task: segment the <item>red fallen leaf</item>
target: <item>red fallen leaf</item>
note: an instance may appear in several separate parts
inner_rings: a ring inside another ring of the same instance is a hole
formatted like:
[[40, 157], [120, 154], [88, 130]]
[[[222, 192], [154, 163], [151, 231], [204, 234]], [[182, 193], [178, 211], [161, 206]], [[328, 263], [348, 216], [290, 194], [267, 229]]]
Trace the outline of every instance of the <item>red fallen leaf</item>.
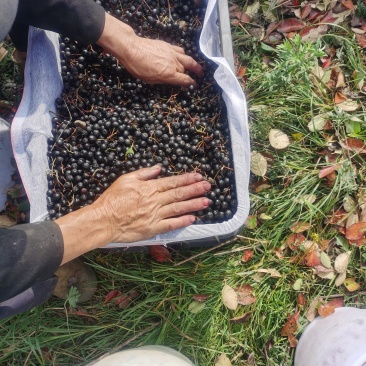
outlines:
[[240, 23], [241, 22], [237, 19], [233, 19], [232, 21], [231, 19], [231, 25], [234, 26], [238, 26]]
[[335, 308], [344, 307], [344, 298], [342, 297], [339, 297], [335, 298], [329, 301], [328, 304], [329, 305], [333, 306]]
[[299, 308], [303, 308], [306, 305], [307, 301], [305, 295], [303, 293], [299, 293], [297, 297], [297, 304]]
[[241, 259], [241, 261], [245, 263], [252, 259], [254, 254], [253, 250], [245, 250], [243, 255]]
[[325, 58], [322, 64], [322, 68], [327, 68], [331, 66], [332, 62], [331, 58]]
[[246, 74], [247, 68], [243, 66], [241, 66], [238, 71], [238, 77], [243, 78]]
[[238, 5], [233, 5], [229, 7], [229, 12], [230, 14], [239, 10], [240, 9]]
[[279, 22], [277, 29], [278, 32], [285, 33], [301, 30], [305, 25], [302, 21], [296, 18], [287, 18], [289, 19], [285, 19]]
[[280, 335], [282, 336], [286, 336], [293, 335], [296, 333], [298, 328], [299, 312], [289, 316], [284, 326], [281, 331]]
[[366, 152], [366, 146], [365, 142], [359, 139], [355, 138], [346, 138], [345, 140], [341, 141], [340, 140], [340, 145], [344, 148], [348, 150], [350, 150], [360, 154], [365, 154]]
[[346, 211], [342, 208], [332, 212], [330, 218], [329, 218], [327, 223], [336, 225], [343, 226], [345, 225], [346, 217], [348, 215]]
[[339, 169], [341, 165], [339, 164], [335, 164], [335, 165], [321, 169], [319, 172], [318, 177], [321, 179], [325, 177]]
[[354, 5], [352, 1], [353, 0], [342, 0], [341, 2], [344, 7], [350, 10], [354, 9], [355, 6]]
[[307, 20], [311, 22], [312, 21], [316, 20], [318, 17], [322, 15], [322, 12], [318, 10], [314, 9], [311, 9], [311, 11], [309, 15]]
[[324, 23], [332, 23], [336, 21], [336, 19], [333, 15], [333, 13], [334, 12], [330, 11], [326, 13], [325, 16], [320, 19], [319, 18], [319, 22]]
[[109, 303], [112, 299], [113, 299], [117, 297], [122, 295], [122, 293], [116, 290], [113, 290], [109, 292], [105, 297], [104, 305], [105, 304]]
[[288, 342], [289, 340], [290, 347], [295, 348], [297, 346], [298, 342], [298, 340], [294, 335], [290, 334], [288, 337]]
[[349, 241], [349, 244], [358, 246], [359, 247], [365, 245], [366, 245], [366, 238], [364, 238], [357, 240], [353, 241]]
[[293, 233], [288, 237], [286, 241], [286, 245], [292, 250], [294, 251], [298, 249], [301, 243], [306, 240], [305, 236], [303, 234], [299, 233]]
[[321, 305], [318, 309], [318, 314], [323, 317], [326, 317], [334, 313], [335, 311], [335, 310], [334, 306], [330, 305], [329, 306], [329, 303]]
[[116, 298], [115, 299], [115, 303], [117, 304], [121, 304], [119, 303], [126, 301], [124, 300], [128, 299], [128, 295], [126, 294], [122, 294], [120, 297]]
[[362, 34], [356, 34], [356, 40], [358, 44], [361, 48], [366, 48], [366, 35]]
[[192, 298], [194, 300], [201, 303], [205, 302], [210, 296], [209, 295], [199, 294], [195, 294], [197, 295], [193, 295]]
[[366, 223], [364, 222], [359, 222], [357, 223], [356, 223], [347, 228], [346, 229], [346, 238], [351, 241], [356, 241], [361, 239], [365, 237], [364, 236], [366, 232]]
[[167, 248], [163, 246], [157, 245], [151, 245], [153, 246], [149, 246], [149, 249], [151, 257], [155, 260], [160, 263], [172, 262], [171, 254]]
[[302, 221], [298, 221], [300, 222], [295, 223], [290, 226], [290, 230], [294, 233], [300, 233], [305, 231], [309, 229], [311, 225], [308, 223]]
[[267, 28], [266, 32], [266, 36], [267, 36], [273, 32], [273, 31], [277, 29], [279, 22], [272, 22], [272, 24], [271, 22]]
[[304, 264], [309, 267], [314, 267], [321, 264], [319, 255], [318, 254], [315, 250], [310, 250], [306, 255], [304, 259]]
[[347, 100], [347, 97], [343, 94], [340, 92], [336, 92], [334, 98], [334, 102], [335, 104], [339, 104]]
[[333, 187], [337, 178], [337, 176], [335, 172], [333, 172], [326, 177], [327, 181], [327, 185], [330, 187]]
[[312, 9], [310, 3], [307, 3], [304, 7], [303, 9], [302, 7], [301, 13], [300, 15], [301, 19], [305, 19], [310, 13]]
[[237, 286], [235, 290], [238, 296], [238, 304], [243, 305], [249, 305], [255, 302], [257, 299], [253, 294], [253, 287], [247, 284], [243, 284], [245, 285]]
[[75, 307], [77, 308], [72, 308], [71, 305], [68, 310], [69, 314], [81, 316], [94, 317], [94, 316], [89, 314], [85, 309], [79, 306]]

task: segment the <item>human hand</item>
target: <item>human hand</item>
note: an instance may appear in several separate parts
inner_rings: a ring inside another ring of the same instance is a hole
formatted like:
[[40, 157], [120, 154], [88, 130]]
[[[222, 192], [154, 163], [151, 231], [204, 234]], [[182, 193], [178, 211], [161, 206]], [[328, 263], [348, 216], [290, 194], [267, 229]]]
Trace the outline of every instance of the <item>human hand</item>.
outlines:
[[193, 58], [185, 54], [183, 48], [171, 45], [163, 41], [148, 39], [136, 36], [131, 27], [106, 13], [105, 27], [101, 36], [97, 43], [117, 58], [132, 75], [150, 84], [163, 83], [177, 85], [186, 87], [197, 84], [189, 75], [185, 74], [185, 70], [193, 71], [197, 76], [202, 76], [203, 72], [201, 65], [196, 62]]
[[140, 241], [156, 235], [188, 226], [196, 220], [192, 213], [206, 208], [209, 204], [209, 199], [201, 196], [212, 188], [209, 182], [203, 181], [200, 174], [192, 173], [171, 177], [156, 179], [161, 170], [160, 166], [148, 167], [122, 176], [106, 191], [102, 195], [91, 207], [94, 211], [95, 216], [101, 221], [109, 232], [111, 242], [129, 242]]

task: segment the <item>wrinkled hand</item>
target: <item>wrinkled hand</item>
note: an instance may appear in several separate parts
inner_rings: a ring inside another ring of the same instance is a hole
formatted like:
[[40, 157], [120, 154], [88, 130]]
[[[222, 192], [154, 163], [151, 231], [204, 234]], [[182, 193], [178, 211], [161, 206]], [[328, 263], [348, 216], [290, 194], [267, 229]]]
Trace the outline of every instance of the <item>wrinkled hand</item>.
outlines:
[[186, 87], [197, 84], [189, 75], [185, 74], [186, 69], [192, 72], [199, 76], [203, 74], [202, 67], [193, 58], [185, 54], [183, 48], [171, 45], [163, 41], [148, 39], [136, 36], [131, 27], [106, 13], [105, 27], [101, 36], [97, 43], [117, 58], [132, 75], [150, 84], [163, 83], [178, 85]]
[[193, 223], [196, 219], [191, 213], [206, 208], [209, 204], [209, 199], [205, 197], [198, 197], [210, 190], [211, 185], [203, 180], [200, 174], [192, 173], [171, 177], [156, 179], [162, 169], [158, 166], [142, 169], [122, 176], [93, 204], [95, 213], [99, 219], [105, 222], [105, 226], [110, 232], [110, 242], [131, 242], [143, 240], [159, 234], [185, 227]]

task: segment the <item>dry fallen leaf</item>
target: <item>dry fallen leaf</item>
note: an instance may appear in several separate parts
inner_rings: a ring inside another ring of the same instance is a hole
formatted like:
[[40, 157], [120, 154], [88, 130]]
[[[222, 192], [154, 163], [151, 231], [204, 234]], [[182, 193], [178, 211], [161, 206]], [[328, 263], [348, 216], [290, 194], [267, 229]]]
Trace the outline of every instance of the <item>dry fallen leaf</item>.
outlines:
[[253, 287], [247, 284], [243, 284], [245, 285], [238, 286], [235, 290], [237, 294], [237, 300], [238, 304], [243, 305], [249, 305], [253, 303], [257, 300], [253, 293]]
[[298, 340], [294, 335], [290, 334], [288, 337], [288, 342], [289, 340], [290, 347], [295, 348], [297, 346], [298, 342]]
[[242, 256], [241, 261], [245, 263], [252, 259], [254, 255], [254, 254], [253, 250], [245, 250], [243, 255]]
[[304, 281], [300, 278], [299, 278], [294, 282], [293, 286], [292, 286], [295, 291], [299, 291], [301, 289], [303, 282]]
[[335, 260], [334, 265], [335, 271], [341, 274], [341, 273], [345, 273], [347, 270], [348, 265], [351, 252], [345, 252], [347, 253], [342, 253], [337, 256]]
[[347, 97], [343, 94], [340, 92], [336, 92], [334, 98], [334, 103], [337, 104], [343, 103], [343, 102], [347, 100]]
[[149, 249], [151, 257], [156, 261], [160, 263], [172, 262], [172, 260], [171, 255], [169, 251], [166, 247], [158, 245], [151, 245], [153, 246], [149, 246]]
[[293, 335], [296, 333], [298, 328], [299, 312], [289, 316], [288, 319], [285, 324], [281, 331], [280, 335], [282, 336], [286, 336]]
[[335, 286], [337, 287], [341, 286], [344, 282], [346, 278], [347, 275], [345, 271], [344, 273], [339, 273], [335, 281]]
[[192, 299], [198, 302], [201, 302], [202, 303], [206, 301], [210, 296], [210, 295], [201, 294], [197, 294], [192, 296]]
[[263, 177], [266, 174], [268, 165], [266, 159], [263, 155], [258, 152], [254, 151], [252, 151], [251, 156], [251, 165], [250, 169], [253, 174]]
[[339, 104], [337, 104], [337, 107], [342, 110], [348, 112], [355, 111], [361, 107], [362, 106], [355, 101], [349, 99]]
[[318, 309], [318, 314], [323, 317], [326, 317], [334, 313], [335, 312], [335, 308], [331, 305], [330, 306], [328, 302], [327, 304], [321, 305]]
[[353, 225], [346, 229], [346, 235], [345, 235], [348, 240], [355, 241], [363, 238], [366, 232], [366, 223], [364, 222], [360, 222], [353, 224]]
[[272, 147], [277, 150], [281, 150], [285, 149], [290, 145], [290, 141], [289, 137], [285, 133], [278, 129], [271, 129], [269, 133], [269, 141]]
[[354, 278], [346, 278], [346, 280], [344, 282], [344, 286], [346, 287], [349, 292], [353, 292], [358, 290], [360, 288], [360, 284], [358, 284]]
[[354, 211], [357, 205], [356, 202], [351, 196], [347, 195], [343, 198], [343, 207], [345, 210], [345, 211], [349, 213], [350, 212]]
[[304, 235], [300, 233], [293, 233], [288, 237], [286, 241], [286, 245], [293, 251], [297, 250], [300, 246], [306, 239]]
[[305, 295], [302, 293], [298, 293], [297, 300], [297, 304], [300, 309], [304, 307], [306, 305], [307, 301]]
[[273, 268], [270, 268], [266, 269], [262, 268], [257, 270], [258, 273], [267, 274], [267, 273], [271, 275], [269, 276], [273, 278], [278, 278], [282, 277], [282, 276], [279, 271]]
[[332, 267], [331, 265], [331, 261], [329, 257], [325, 252], [321, 252], [320, 257], [321, 264], [326, 268], [328, 268], [328, 269]]
[[340, 145], [347, 150], [353, 151], [353, 152], [361, 154], [365, 154], [366, 152], [366, 146], [365, 142], [359, 139], [355, 138], [346, 138], [345, 140], [341, 141], [340, 140]]
[[301, 233], [309, 229], [311, 225], [308, 223], [302, 221], [298, 221], [300, 222], [295, 223], [290, 226], [290, 230], [294, 233]]
[[328, 304], [329, 304], [335, 308], [345, 307], [344, 306], [344, 298], [342, 297], [337, 297], [333, 299], [328, 302]]
[[304, 259], [304, 264], [309, 267], [314, 267], [320, 265], [320, 258], [318, 253], [314, 250], [310, 250], [306, 255]]
[[231, 310], [235, 310], [237, 308], [238, 304], [238, 296], [234, 289], [228, 285], [225, 285], [222, 290], [222, 300], [224, 304], [227, 308]]
[[300, 19], [294, 18], [288, 18], [279, 22], [277, 29], [278, 32], [283, 33], [287, 33], [301, 30], [305, 25]]
[[314, 267], [314, 273], [318, 275], [319, 278], [331, 280], [335, 277], [335, 274], [333, 268], [327, 268], [321, 265], [318, 265]]
[[323, 300], [319, 295], [312, 300], [306, 313], [305, 316], [309, 322], [313, 321], [317, 315], [317, 309], [319, 305], [320, 304], [324, 301]]
[[232, 364], [230, 360], [226, 355], [222, 353], [217, 358], [215, 362], [215, 366], [232, 366]]
[[308, 129], [312, 132], [319, 131], [323, 130], [328, 129], [328, 123], [329, 119], [327, 114], [322, 114], [314, 117], [312, 119], [308, 124]]
[[252, 312], [248, 312], [250, 313], [245, 313], [241, 315], [230, 319], [229, 321], [233, 323], [243, 323], [247, 322], [250, 318], [252, 314]]
[[339, 164], [335, 164], [335, 165], [328, 167], [324, 168], [320, 170], [318, 175], [320, 179], [325, 177], [332, 173], [340, 168], [340, 166]]

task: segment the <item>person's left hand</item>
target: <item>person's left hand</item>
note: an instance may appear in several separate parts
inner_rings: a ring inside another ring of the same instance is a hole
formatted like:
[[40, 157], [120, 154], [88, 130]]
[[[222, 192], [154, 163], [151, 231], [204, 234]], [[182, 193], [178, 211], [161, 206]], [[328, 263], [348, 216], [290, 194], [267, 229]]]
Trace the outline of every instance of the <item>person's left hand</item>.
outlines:
[[116, 57], [132, 75], [150, 84], [163, 83], [183, 86], [188, 87], [191, 85], [196, 85], [196, 81], [184, 72], [187, 70], [191, 71], [200, 77], [204, 74], [201, 65], [191, 57], [185, 54], [183, 48], [171, 45], [164, 41], [148, 39], [136, 36], [131, 27], [106, 13], [106, 19], [104, 31], [97, 43]]

